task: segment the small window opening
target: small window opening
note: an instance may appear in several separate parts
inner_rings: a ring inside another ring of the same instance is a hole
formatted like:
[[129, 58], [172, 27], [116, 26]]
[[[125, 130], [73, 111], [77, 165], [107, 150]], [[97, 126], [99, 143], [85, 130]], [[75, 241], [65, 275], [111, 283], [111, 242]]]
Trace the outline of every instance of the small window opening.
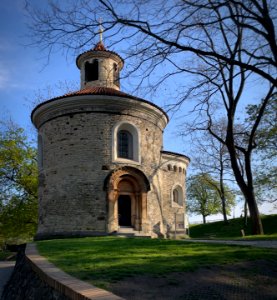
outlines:
[[178, 204], [179, 203], [178, 199], [179, 201], [178, 195], [179, 197], [178, 193], [179, 194], [177, 189], [174, 189], [173, 194], [173, 201]]
[[115, 83], [118, 87], [119, 85], [119, 72], [118, 65], [114, 63], [113, 66], [113, 77], [114, 85]]
[[181, 206], [183, 206], [183, 192], [181, 187], [179, 186], [175, 187], [172, 193], [172, 197], [173, 203], [175, 203]]
[[98, 80], [98, 60], [93, 60], [93, 62], [92, 63], [86, 62], [85, 65], [85, 81], [90, 82], [88, 81], [93, 81]]
[[118, 157], [130, 159], [133, 159], [133, 137], [131, 133], [129, 131], [125, 130], [120, 130], [118, 133]]

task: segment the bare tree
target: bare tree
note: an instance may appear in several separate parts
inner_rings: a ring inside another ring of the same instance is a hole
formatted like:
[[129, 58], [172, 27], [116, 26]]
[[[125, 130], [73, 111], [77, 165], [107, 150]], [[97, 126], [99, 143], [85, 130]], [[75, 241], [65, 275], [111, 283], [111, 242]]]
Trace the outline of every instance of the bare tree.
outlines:
[[[192, 147], [198, 151], [192, 156], [192, 168], [195, 170], [200, 171], [200, 173], [207, 173], [211, 175], [215, 180], [211, 181], [210, 183], [218, 193], [220, 197], [222, 207], [221, 211], [225, 223], [228, 223], [226, 204], [227, 193], [229, 195], [230, 193], [234, 194], [234, 192], [231, 192], [230, 187], [226, 188], [226, 181], [233, 183], [234, 181], [232, 170], [230, 164], [230, 159], [229, 154], [225, 145], [220, 142], [211, 135], [205, 133], [207, 132], [201, 132], [196, 134], [193, 129], [192, 140]], [[223, 138], [226, 132], [225, 124], [219, 121], [217, 124], [217, 134]], [[229, 207], [235, 204], [234, 202], [228, 204]]]
[[[130, 60], [132, 68], [129, 72], [136, 72], [141, 75], [140, 80], [136, 85], [139, 89], [145, 82], [153, 91], [173, 77], [181, 78], [178, 84], [179, 97], [173, 105], [177, 110], [183, 102], [190, 97], [198, 98], [194, 111], [199, 113], [192, 125], [197, 129], [207, 131], [227, 148], [235, 178], [248, 204], [253, 226], [253, 234], [261, 234], [263, 231], [255, 196], [252, 171], [252, 154], [256, 146], [255, 139], [256, 133], [267, 106], [276, 87], [277, 47], [275, 32], [276, 8], [273, 0], [199, 0], [147, 1], [143, 0], [131, 1], [126, 0], [118, 1], [114, 5], [108, 0], [91, 1], [87, 0], [71, 1], [64, 7], [60, 7], [57, 3], [51, 2], [48, 11], [31, 11], [31, 33], [34, 44], [50, 52], [56, 47], [80, 51], [84, 46], [91, 45], [98, 32], [98, 17], [103, 17], [106, 36], [111, 45], [128, 45], [128, 49], [125, 53], [126, 58]], [[248, 82], [261, 84], [265, 91], [254, 120], [240, 133], [236, 128], [236, 118], [242, 106], [243, 93]], [[219, 107], [226, 120], [226, 133], [224, 137], [217, 135], [214, 126], [217, 117], [215, 107]], [[195, 76], [189, 89], [185, 82], [188, 76]], [[239, 154], [244, 158], [242, 163]], [[157, 69], [159, 74], [155, 74]]]

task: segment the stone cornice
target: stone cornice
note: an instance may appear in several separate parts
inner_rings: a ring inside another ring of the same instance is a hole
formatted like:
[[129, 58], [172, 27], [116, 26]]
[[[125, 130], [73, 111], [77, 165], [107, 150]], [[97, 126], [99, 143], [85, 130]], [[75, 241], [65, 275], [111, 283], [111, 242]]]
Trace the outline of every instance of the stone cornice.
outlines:
[[[45, 102], [35, 108], [32, 113], [32, 121], [37, 129], [46, 122], [50, 120], [64, 115], [89, 112], [94, 113], [104, 113], [111, 114], [128, 115], [141, 118], [150, 121], [163, 130], [167, 124], [167, 116], [163, 111], [150, 103], [124, 97], [101, 95], [76, 95], [78, 96], [67, 97]], [[143, 117], [140, 115], [143, 114]]]
[[167, 151], [161, 151], [161, 153], [162, 159], [170, 161], [174, 161], [176, 162], [178, 161], [184, 163], [187, 167], [190, 162], [190, 158], [185, 155], [173, 152]]
[[83, 62], [89, 59], [93, 58], [97, 59], [106, 58], [110, 58], [117, 62], [119, 64], [120, 70], [123, 68], [124, 62], [122, 58], [117, 54], [114, 52], [106, 50], [104, 51], [94, 51], [90, 50], [79, 55], [76, 59], [76, 64], [79, 69], [80, 69]]

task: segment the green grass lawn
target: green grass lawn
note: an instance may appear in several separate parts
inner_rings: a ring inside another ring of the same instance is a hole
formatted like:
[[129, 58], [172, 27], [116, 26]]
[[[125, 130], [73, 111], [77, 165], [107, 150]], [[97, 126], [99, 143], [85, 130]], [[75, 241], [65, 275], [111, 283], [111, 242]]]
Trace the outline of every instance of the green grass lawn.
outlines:
[[63, 239], [59, 240], [39, 241], [37, 245], [39, 252], [58, 267], [62, 269], [66, 272], [76, 277], [94, 284], [101, 287], [107, 288], [110, 282], [114, 282], [127, 277], [144, 274], [158, 276], [165, 276], [169, 273], [182, 271], [192, 271], [199, 267], [231, 263], [250, 260], [264, 259], [266, 253], [266, 259], [272, 261], [277, 261], [277, 249], [269, 249], [246, 247], [196, 243], [189, 243], [181, 241], [137, 238], [133, 239], [127, 239], [115, 237], [93, 237], [95, 238]]
[[190, 237], [195, 238], [208, 238], [235, 239], [242, 238], [241, 229], [244, 229], [246, 235], [244, 238], [247, 239], [252, 239], [259, 240], [257, 239], [270, 240], [277, 240], [277, 215], [270, 215], [266, 216], [262, 216], [262, 221], [265, 235], [261, 236], [251, 236], [251, 223], [248, 219], [248, 227], [244, 228], [244, 222], [243, 218], [231, 219], [227, 225], [222, 221], [212, 223], [193, 225], [190, 228]]

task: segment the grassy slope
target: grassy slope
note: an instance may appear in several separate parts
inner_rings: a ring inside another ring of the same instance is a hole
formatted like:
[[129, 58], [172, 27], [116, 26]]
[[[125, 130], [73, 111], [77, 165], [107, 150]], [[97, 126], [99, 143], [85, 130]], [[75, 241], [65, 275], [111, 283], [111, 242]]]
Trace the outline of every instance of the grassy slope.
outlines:
[[[217, 264], [223, 264], [249, 260], [264, 259], [265, 255], [265, 249], [248, 247], [193, 243], [185, 243], [182, 241], [151, 239], [128, 239], [113, 237], [96, 237], [94, 238], [68, 239], [43, 241], [37, 242], [39, 252], [64, 271], [74, 276], [92, 283], [101, 287], [107, 288], [109, 283], [119, 280], [123, 278], [137, 275], [150, 274], [164, 277], [168, 273], [179, 271], [190, 271], [203, 266], [209, 266]], [[266, 259], [273, 261], [277, 261], [277, 253], [276, 249], [266, 249]]]
[[[249, 220], [248, 225], [246, 229], [244, 226], [244, 222], [242, 218], [238, 218], [230, 220], [228, 224], [224, 224], [223, 221], [211, 223], [196, 225], [190, 227], [190, 237], [195, 238], [241, 238], [241, 229], [244, 229], [246, 235], [251, 235], [251, 225]], [[277, 215], [262, 216], [262, 221], [264, 229], [265, 236], [261, 237], [248, 237], [246, 238], [259, 239], [277, 239]]]

